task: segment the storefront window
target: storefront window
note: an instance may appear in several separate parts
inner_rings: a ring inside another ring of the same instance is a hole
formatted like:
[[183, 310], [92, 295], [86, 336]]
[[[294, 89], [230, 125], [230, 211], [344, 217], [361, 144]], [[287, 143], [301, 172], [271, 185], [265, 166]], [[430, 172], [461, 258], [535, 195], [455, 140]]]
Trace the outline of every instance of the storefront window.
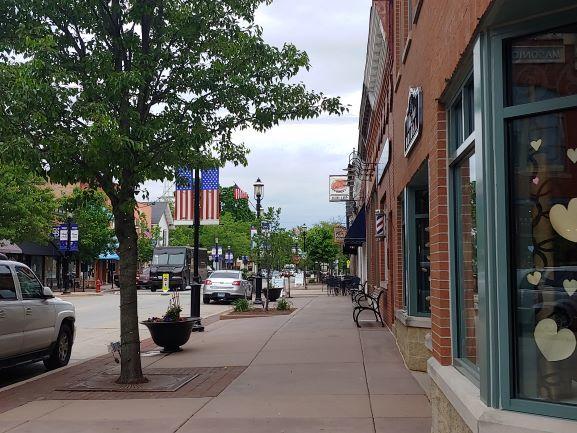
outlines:
[[449, 119], [451, 131], [449, 149], [451, 174], [452, 234], [452, 280], [454, 319], [453, 327], [455, 347], [454, 352], [458, 366], [466, 366], [468, 371], [473, 371], [473, 376], [478, 378], [479, 366], [479, 349], [478, 345], [479, 325], [478, 265], [477, 256], [477, 210], [474, 108], [474, 80], [469, 78], [456, 96], [449, 110]]
[[[513, 313], [515, 356], [515, 393], [518, 398], [570, 404], [577, 404], [577, 167], [577, 109], [572, 109], [508, 120], [508, 146], [510, 182], [510, 248], [512, 269], [510, 275], [514, 291], [513, 302]], [[560, 81], [550, 83], [552, 90], [559, 91]], [[536, 40], [552, 42], [550, 34]], [[576, 60], [571, 56], [571, 66]], [[566, 78], [571, 79], [570, 74], [566, 73]]]
[[510, 55], [509, 56], [508, 72], [510, 85], [507, 93], [507, 105], [517, 105], [577, 94], [577, 70], [575, 66], [577, 59], [577, 25], [570, 26], [543, 33], [523, 37], [512, 40], [509, 46]]
[[479, 311], [478, 286], [477, 277], [478, 273], [477, 250], [476, 194], [475, 154], [471, 154], [463, 158], [454, 167], [455, 220], [456, 278], [457, 291], [456, 296], [459, 307], [457, 328], [459, 357], [478, 368], [478, 347]]

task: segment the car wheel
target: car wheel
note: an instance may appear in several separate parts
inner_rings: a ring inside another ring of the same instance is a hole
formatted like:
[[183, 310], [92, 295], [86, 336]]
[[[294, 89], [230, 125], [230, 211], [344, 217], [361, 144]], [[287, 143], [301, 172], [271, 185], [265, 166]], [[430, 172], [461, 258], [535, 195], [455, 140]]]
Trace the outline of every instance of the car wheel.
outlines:
[[210, 297], [206, 296], [203, 296], [203, 303], [205, 304], [209, 304], [210, 302]]
[[67, 365], [70, 359], [72, 347], [72, 332], [70, 326], [66, 324], [62, 324], [60, 330], [56, 343], [49, 357], [44, 362], [45, 367], [50, 370], [60, 368]]
[[151, 287], [151, 292], [155, 292], [158, 290], [154, 287]]

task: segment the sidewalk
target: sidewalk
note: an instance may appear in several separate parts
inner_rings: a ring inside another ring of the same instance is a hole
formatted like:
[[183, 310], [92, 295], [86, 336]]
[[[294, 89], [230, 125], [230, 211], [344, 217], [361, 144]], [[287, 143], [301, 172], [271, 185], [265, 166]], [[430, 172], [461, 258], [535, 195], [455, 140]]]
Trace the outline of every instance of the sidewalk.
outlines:
[[169, 355], [145, 354], [143, 364], [149, 373], [162, 371], [195, 372], [200, 376], [175, 392], [76, 392], [55, 390], [91, 375], [97, 370], [117, 368], [108, 356], [99, 358], [5, 392], [0, 392], [0, 432], [65, 433], [143, 432], [216, 433], [301, 433], [316, 432], [341, 433], [429, 433], [431, 410], [424, 392], [404, 365], [389, 331], [380, 327], [357, 330], [352, 320], [350, 298], [329, 296], [302, 291], [293, 291], [296, 312], [289, 316], [219, 321], [207, 327], [205, 333], [193, 335], [183, 352]]

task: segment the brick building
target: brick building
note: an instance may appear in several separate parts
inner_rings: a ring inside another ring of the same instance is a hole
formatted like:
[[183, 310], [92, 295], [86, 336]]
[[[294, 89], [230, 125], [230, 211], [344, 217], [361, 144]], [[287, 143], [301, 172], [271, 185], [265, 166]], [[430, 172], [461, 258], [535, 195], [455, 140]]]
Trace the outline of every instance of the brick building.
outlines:
[[[408, 368], [430, 373], [434, 432], [577, 432], [577, 3], [567, 0], [374, 0], [370, 15], [367, 55], [360, 114], [358, 147], [348, 162], [351, 197], [347, 218], [351, 227], [365, 223], [366, 241], [344, 246], [351, 254], [352, 269], [373, 288], [386, 291], [383, 308]], [[376, 238], [375, 214], [385, 214], [385, 236]]]

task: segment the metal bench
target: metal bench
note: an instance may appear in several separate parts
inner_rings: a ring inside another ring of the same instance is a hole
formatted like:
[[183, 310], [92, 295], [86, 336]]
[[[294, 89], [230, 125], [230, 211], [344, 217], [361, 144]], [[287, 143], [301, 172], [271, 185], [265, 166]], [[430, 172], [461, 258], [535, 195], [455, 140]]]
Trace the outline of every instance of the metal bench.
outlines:
[[381, 326], [384, 327], [384, 322], [381, 311], [381, 302], [385, 294], [385, 290], [380, 288], [374, 288], [370, 293], [366, 293], [363, 291], [359, 291], [355, 294], [352, 295], [355, 306], [353, 310], [353, 320], [360, 329], [359, 316], [364, 311], [370, 311], [374, 314], [376, 322], [380, 322]]

